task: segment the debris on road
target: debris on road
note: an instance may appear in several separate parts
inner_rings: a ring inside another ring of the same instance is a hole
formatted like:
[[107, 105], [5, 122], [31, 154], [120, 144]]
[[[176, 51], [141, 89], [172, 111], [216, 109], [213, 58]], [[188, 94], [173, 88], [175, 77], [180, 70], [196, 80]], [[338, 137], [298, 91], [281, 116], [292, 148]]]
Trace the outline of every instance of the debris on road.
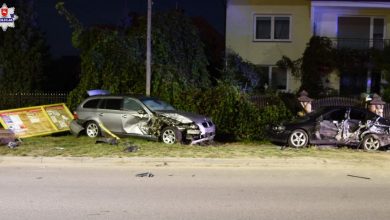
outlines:
[[124, 152], [137, 152], [139, 150], [138, 146], [133, 144], [134, 143], [125, 143], [125, 147]]
[[148, 178], [154, 177], [154, 173], [153, 175], [151, 172], [148, 172], [144, 173], [140, 173], [135, 176], [138, 177], [150, 177]]
[[95, 142], [95, 144], [106, 143], [112, 145], [118, 145], [118, 140], [115, 138], [110, 138], [100, 137], [102, 138], [98, 138]]
[[352, 175], [348, 174], [347, 176], [357, 178], [363, 179], [367, 179], [367, 180], [372, 178], [360, 176]]
[[8, 148], [13, 149], [14, 149], [20, 145], [21, 143], [21, 141], [19, 140], [15, 141], [12, 141], [7, 144]]
[[18, 138], [15, 136], [14, 132], [10, 129], [0, 129], [0, 145], [6, 145], [9, 147], [7, 148], [13, 149], [17, 147], [21, 144], [22, 141]]

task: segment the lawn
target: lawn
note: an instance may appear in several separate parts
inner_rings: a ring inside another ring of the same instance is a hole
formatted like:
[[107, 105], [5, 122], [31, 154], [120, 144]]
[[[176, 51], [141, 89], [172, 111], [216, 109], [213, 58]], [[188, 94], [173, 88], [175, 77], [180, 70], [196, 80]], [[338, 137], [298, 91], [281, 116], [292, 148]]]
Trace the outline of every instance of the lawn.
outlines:
[[[96, 139], [92, 139], [84, 136], [80, 137], [76, 137], [69, 135], [62, 135], [58, 136], [51, 136], [27, 138], [23, 140], [22, 144], [18, 147], [14, 149], [10, 149], [5, 146], [0, 146], [0, 155], [15, 156], [44, 156], [51, 157], [55, 156], [90, 157], [169, 157], [202, 158], [262, 158], [277, 157], [281, 158], [304, 157], [330, 158], [334, 159], [381, 160], [390, 160], [390, 155], [387, 151], [365, 152], [361, 150], [352, 149], [345, 147], [341, 148], [319, 147], [312, 146], [307, 148], [301, 149], [286, 148], [282, 150], [280, 146], [262, 142], [245, 142], [223, 143], [216, 143], [212, 145], [203, 146], [197, 145], [167, 145], [162, 143], [133, 138], [124, 138], [120, 140], [118, 145], [100, 144], [95, 144]], [[124, 152], [128, 143], [138, 146], [138, 151], [134, 152]]]

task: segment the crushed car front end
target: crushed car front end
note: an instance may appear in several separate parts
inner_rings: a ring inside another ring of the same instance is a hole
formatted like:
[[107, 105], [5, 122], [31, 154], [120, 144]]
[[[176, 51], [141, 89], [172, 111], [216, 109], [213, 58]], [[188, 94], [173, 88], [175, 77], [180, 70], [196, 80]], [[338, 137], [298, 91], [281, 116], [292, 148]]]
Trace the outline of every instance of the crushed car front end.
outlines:
[[214, 141], [213, 140], [215, 136], [215, 127], [214, 123], [210, 120], [207, 120], [207, 119], [202, 122], [194, 122], [189, 128], [185, 129], [184, 133], [185, 135], [185, 139], [191, 143], [189, 144], [195, 144], [203, 142], [212, 141]]
[[192, 144], [196, 144], [204, 142], [213, 141], [215, 135], [216, 127], [212, 120], [206, 117], [199, 115], [191, 113], [179, 111], [157, 111], [157, 116], [160, 120], [164, 121], [164, 124], [175, 127], [182, 133], [183, 137], [183, 141]]

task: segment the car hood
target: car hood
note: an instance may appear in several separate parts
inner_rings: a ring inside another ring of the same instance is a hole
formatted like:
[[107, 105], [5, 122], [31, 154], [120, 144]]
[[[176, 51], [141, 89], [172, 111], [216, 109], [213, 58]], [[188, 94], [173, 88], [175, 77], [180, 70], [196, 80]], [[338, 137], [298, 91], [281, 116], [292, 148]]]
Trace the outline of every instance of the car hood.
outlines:
[[390, 126], [390, 120], [382, 117], [378, 117], [380, 118], [378, 120], [379, 124], [387, 126]]
[[200, 115], [188, 112], [177, 111], [171, 110], [165, 110], [163, 111], [155, 111], [156, 114], [159, 115], [172, 119], [185, 124], [194, 122], [197, 123], [201, 123], [205, 121], [205, 120], [209, 120], [207, 117]]

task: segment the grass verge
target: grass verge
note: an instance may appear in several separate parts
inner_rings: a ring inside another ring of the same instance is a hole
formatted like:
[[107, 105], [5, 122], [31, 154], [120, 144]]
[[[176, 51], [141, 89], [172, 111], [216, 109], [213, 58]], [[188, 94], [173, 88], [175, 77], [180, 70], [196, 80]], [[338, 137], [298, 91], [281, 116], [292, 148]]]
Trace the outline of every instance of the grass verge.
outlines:
[[[127, 138], [121, 139], [119, 145], [99, 144], [95, 144], [96, 140], [86, 137], [81, 137], [77, 138], [70, 135], [64, 135], [62, 136], [54, 136], [36, 137], [24, 139], [22, 144], [15, 149], [10, 149], [5, 146], [0, 146], [0, 155], [7, 156], [34, 156], [38, 157], [42, 156], [51, 157], [55, 156], [90, 157], [171, 157], [198, 158], [265, 158], [274, 157], [281, 158], [304, 157], [312, 157], [334, 159], [373, 160], [390, 160], [390, 154], [384, 151], [370, 152], [347, 148], [334, 148], [312, 147], [301, 149], [286, 148], [283, 150], [278, 146], [268, 143], [252, 142], [218, 143], [213, 145], [203, 146], [195, 145], [191, 146], [175, 144], [176, 145], [167, 145], [162, 143], [132, 138]], [[138, 146], [139, 150], [136, 152], [124, 152], [125, 144], [130, 142]]]

